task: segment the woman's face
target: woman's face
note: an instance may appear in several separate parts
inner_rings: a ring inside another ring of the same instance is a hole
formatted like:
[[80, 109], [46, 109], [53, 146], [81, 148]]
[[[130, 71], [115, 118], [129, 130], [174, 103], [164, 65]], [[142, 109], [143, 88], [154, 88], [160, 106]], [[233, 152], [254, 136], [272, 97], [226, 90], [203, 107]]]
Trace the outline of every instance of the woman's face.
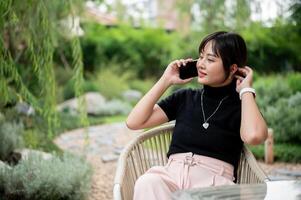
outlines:
[[212, 41], [209, 41], [204, 48], [203, 52], [200, 53], [199, 58], [197, 62], [198, 76], [198, 81], [200, 84], [207, 85], [214, 87], [218, 87], [229, 84], [231, 80], [229, 82], [229, 78], [226, 79], [226, 74], [223, 66], [222, 59], [212, 51]]

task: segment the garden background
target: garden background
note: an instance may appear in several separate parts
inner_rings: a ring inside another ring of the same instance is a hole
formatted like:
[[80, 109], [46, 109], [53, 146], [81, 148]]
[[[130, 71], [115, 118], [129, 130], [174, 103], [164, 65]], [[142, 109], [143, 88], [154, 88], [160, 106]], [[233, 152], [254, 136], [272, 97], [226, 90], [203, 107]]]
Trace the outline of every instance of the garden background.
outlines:
[[[210, 1], [206, 0], [138, 1], [128, 4], [122, 1], [85, 1], [81, 0], [59, 1], [29, 0], [25, 2], [16, 0], [6, 0], [0, 2], [0, 95], [0, 169], [0, 195], [5, 199], [84, 199], [88, 196], [93, 172], [91, 166], [84, 160], [86, 155], [76, 156], [62, 151], [53, 141], [63, 133], [77, 128], [116, 122], [124, 122], [128, 113], [142, 95], [146, 93], [159, 78], [170, 61], [189, 57], [198, 58], [198, 45], [204, 36], [214, 31], [223, 30], [239, 32], [245, 39], [248, 49], [248, 64], [255, 70], [254, 85], [257, 92], [256, 100], [270, 128], [274, 130], [274, 149], [275, 161], [294, 163], [301, 163], [301, 11], [301, 2], [296, 0], [281, 1], [275, 0], [278, 11], [277, 16], [269, 20], [253, 19], [254, 13], [259, 16], [268, 11], [261, 7], [261, 1], [253, 0]], [[18, 154], [23, 148], [50, 153], [52, 159], [46, 159], [37, 154], [30, 154], [28, 159], [21, 159], [22, 154]], [[162, 96], [165, 97], [181, 87], [201, 87], [194, 81], [184, 86], [173, 86]], [[264, 145], [251, 148], [256, 157], [262, 160], [264, 156]], [[155, 6], [158, 15], [152, 15], [148, 8]], [[86, 146], [90, 142], [88, 133], [84, 133]], [[78, 98], [78, 104], [74, 104], [74, 98]]]

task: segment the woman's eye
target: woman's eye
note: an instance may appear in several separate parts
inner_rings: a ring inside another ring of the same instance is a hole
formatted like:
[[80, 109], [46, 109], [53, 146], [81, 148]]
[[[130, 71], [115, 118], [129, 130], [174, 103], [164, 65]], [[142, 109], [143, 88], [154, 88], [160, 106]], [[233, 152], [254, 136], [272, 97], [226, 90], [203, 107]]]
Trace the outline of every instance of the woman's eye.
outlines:
[[209, 59], [208, 60], [209, 62], [213, 62], [215, 60]]

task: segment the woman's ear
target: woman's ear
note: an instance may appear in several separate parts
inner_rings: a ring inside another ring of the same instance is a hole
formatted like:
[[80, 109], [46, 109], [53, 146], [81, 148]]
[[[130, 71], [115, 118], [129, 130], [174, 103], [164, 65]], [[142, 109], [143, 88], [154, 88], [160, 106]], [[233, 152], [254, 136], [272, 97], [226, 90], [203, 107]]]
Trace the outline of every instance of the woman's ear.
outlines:
[[237, 64], [234, 64], [230, 66], [230, 74], [233, 75], [237, 72], [238, 68]]

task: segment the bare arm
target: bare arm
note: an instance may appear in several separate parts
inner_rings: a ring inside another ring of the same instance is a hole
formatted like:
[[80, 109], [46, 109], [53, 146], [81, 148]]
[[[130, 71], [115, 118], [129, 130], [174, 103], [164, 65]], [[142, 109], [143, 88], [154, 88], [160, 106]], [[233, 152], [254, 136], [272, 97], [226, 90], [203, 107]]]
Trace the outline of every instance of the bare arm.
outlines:
[[165, 79], [161, 78], [143, 97], [136, 105], [131, 112], [128, 117], [126, 123], [129, 129], [139, 129], [157, 125], [168, 121], [168, 119], [164, 112], [159, 106], [155, 104], [166, 90], [168, 89], [169, 85], [169, 84]]
[[142, 98], [136, 105], [128, 116], [126, 121], [127, 127], [134, 130], [139, 129], [146, 128], [158, 125], [163, 123], [168, 122], [168, 118], [165, 113], [156, 103], [166, 90], [173, 84], [183, 84], [187, 83], [192, 80], [192, 78], [183, 80], [179, 78], [179, 68], [183, 62], [183, 65], [192, 59], [187, 59], [185, 60], [177, 60], [170, 63], [167, 67], [163, 75], [158, 81]]
[[[244, 93], [242, 96], [241, 105], [242, 103], [241, 121], [240, 134], [243, 141], [248, 144], [255, 145], [259, 144], [265, 141], [267, 137], [267, 126], [265, 121], [261, 114], [257, 105], [254, 97], [252, 93]], [[245, 75], [246, 77], [245, 78], [236, 76], [238, 78], [237, 83], [237, 87], [238, 93], [242, 88], [247, 87], [251, 87], [252, 85], [253, 72], [251, 68], [247, 67], [241, 69], [239, 69], [241, 73]]]

